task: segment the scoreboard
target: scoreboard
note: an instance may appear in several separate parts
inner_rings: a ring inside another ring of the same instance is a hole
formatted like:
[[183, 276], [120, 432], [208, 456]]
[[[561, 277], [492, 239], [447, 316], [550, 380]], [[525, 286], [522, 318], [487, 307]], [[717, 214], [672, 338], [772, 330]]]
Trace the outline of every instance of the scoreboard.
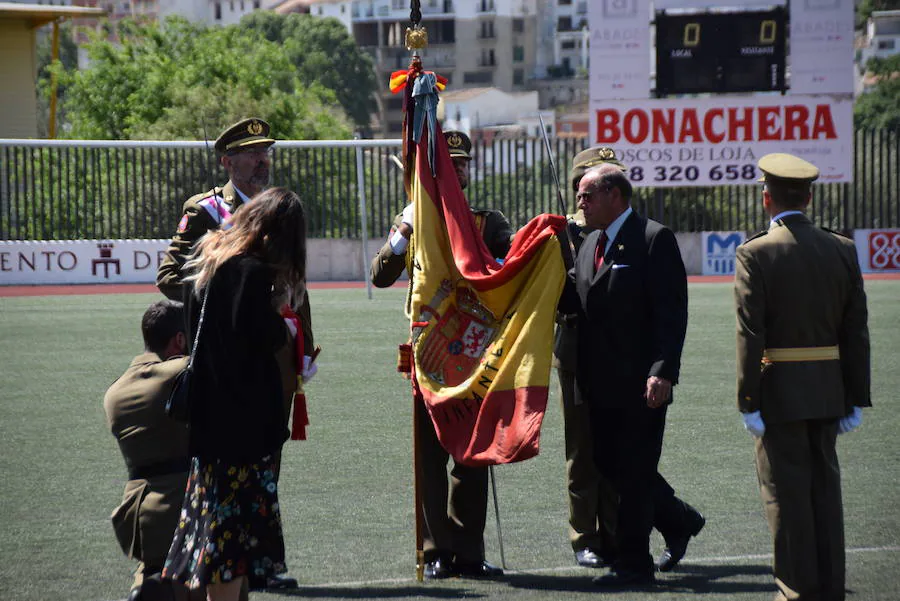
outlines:
[[655, 23], [656, 71], [656, 97], [684, 94], [786, 91], [787, 16], [783, 6], [768, 10], [711, 13], [671, 14], [661, 11], [656, 13]]

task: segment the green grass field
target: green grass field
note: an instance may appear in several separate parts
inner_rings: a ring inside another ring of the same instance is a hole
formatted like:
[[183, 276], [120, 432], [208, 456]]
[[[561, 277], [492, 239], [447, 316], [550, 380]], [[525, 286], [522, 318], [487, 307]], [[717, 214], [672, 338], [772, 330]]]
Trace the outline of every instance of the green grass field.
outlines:
[[[281, 492], [289, 573], [302, 583], [291, 595], [253, 594], [254, 599], [320, 598], [331, 599], [561, 599], [604, 598], [637, 601], [689, 599], [744, 600], [770, 599], [775, 591], [770, 572], [770, 542], [757, 489], [751, 439], [741, 426], [734, 399], [734, 324], [730, 284], [691, 284], [691, 313], [681, 383], [670, 411], [661, 469], [682, 497], [700, 509], [709, 519], [704, 532], [692, 542], [679, 571], [663, 575], [653, 591], [598, 593], [589, 580], [600, 572], [576, 567], [566, 536], [566, 504], [561, 414], [554, 380], [538, 458], [496, 469], [508, 576], [498, 583], [457, 580], [421, 584], [415, 583], [411, 461], [411, 403], [406, 382], [394, 372], [395, 350], [406, 328], [401, 311], [403, 289], [378, 290], [370, 302], [362, 289], [311, 291], [317, 340], [323, 347], [318, 376], [308, 387], [311, 423], [308, 440], [285, 445]], [[0, 299], [0, 600], [108, 601], [126, 596], [134, 566], [117, 548], [108, 517], [120, 499], [126, 471], [114, 440], [105, 427], [102, 394], [141, 349], [139, 318], [155, 294]], [[900, 281], [868, 281], [874, 408], [865, 412], [861, 429], [838, 440], [843, 472], [849, 600], [900, 600], [900, 406]], [[500, 557], [492, 506], [486, 536], [488, 559], [499, 564]], [[663, 542], [654, 534], [655, 554]]]

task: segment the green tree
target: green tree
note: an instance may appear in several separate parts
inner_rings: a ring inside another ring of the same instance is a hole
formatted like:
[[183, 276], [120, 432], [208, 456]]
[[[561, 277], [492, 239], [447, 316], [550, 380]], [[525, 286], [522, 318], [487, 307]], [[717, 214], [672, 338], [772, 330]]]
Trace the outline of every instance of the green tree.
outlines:
[[879, 78], [878, 82], [869, 90], [857, 98], [854, 109], [854, 119], [856, 127], [878, 129], [900, 129], [900, 55], [895, 55], [885, 59], [876, 57], [869, 60], [866, 66], [868, 71]]
[[334, 92], [339, 103], [358, 128], [367, 128], [375, 108], [374, 95], [378, 86], [371, 57], [360, 49], [344, 26], [337, 19], [316, 17], [305, 14], [280, 15], [270, 11], [255, 11], [242, 18], [240, 26], [259, 32], [267, 39], [282, 46], [292, 61], [302, 81], [318, 83]]
[[119, 26], [119, 44], [115, 45], [96, 35], [87, 47], [91, 63], [87, 69], [63, 71], [62, 79], [68, 86], [66, 101], [70, 137], [91, 139], [202, 138], [205, 134], [211, 136], [240, 117], [252, 113], [269, 120], [278, 138], [345, 138], [350, 136], [350, 128], [342, 111], [333, 109], [336, 104], [334, 93], [315, 82], [307, 82], [299, 77], [283, 47], [267, 40], [260, 33], [238, 26], [208, 28], [172, 17], [161, 24], [140, 24], [127, 20]]

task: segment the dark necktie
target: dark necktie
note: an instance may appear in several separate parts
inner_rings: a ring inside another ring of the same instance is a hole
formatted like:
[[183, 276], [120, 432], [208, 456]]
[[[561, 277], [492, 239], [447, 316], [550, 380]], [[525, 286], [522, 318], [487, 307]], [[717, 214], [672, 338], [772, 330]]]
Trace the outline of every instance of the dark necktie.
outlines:
[[604, 231], [602, 231], [596, 248], [595, 257], [595, 272], [598, 271], [604, 262], [604, 256], [606, 247], [608, 240], [607, 233]]

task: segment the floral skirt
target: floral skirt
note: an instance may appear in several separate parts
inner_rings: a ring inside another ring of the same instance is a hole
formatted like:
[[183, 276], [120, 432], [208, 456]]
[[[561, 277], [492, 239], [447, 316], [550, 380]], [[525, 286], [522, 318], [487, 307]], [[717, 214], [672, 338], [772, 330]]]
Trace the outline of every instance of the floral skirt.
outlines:
[[192, 589], [228, 582], [247, 575], [266, 578], [287, 572], [276, 479], [277, 467], [271, 454], [255, 463], [237, 464], [193, 458], [180, 518], [163, 570], [163, 577], [181, 582]]

